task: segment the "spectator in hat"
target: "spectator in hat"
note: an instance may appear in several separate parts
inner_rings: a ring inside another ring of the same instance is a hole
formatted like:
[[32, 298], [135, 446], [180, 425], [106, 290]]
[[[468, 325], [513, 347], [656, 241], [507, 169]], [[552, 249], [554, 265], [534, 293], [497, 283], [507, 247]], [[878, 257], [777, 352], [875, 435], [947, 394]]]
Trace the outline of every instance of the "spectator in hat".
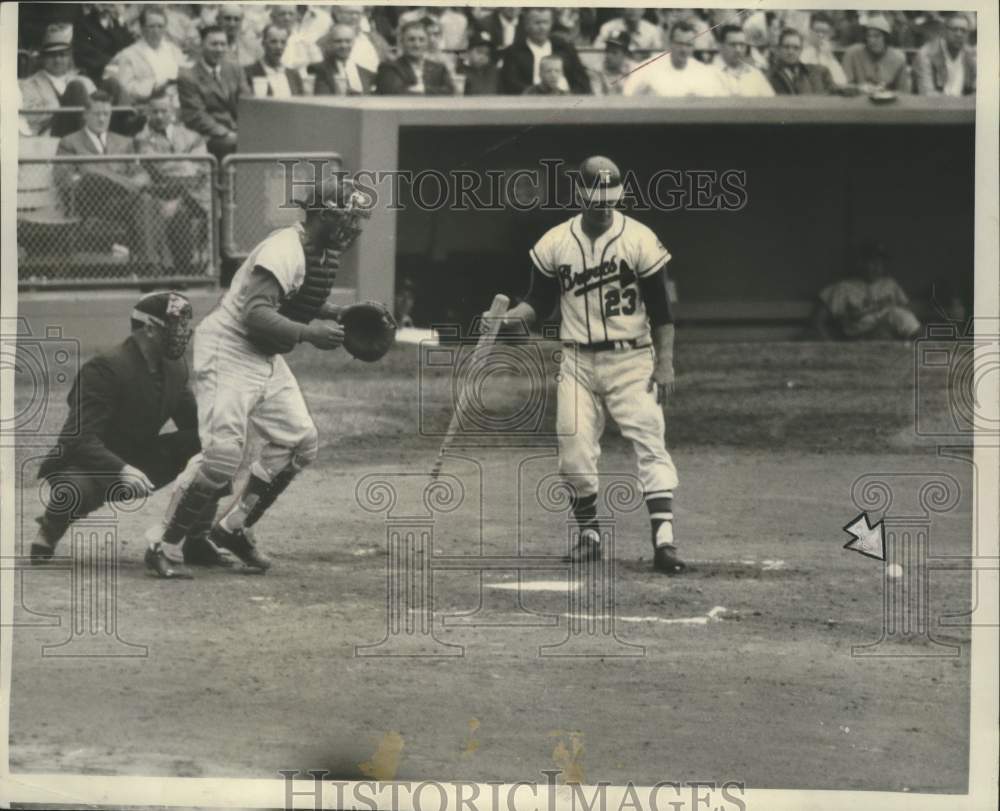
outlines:
[[711, 68], [717, 72], [718, 81], [728, 95], [736, 97], [771, 97], [775, 95], [773, 88], [763, 73], [747, 61], [748, 47], [747, 36], [741, 26], [728, 24], [719, 28], [720, 58]]
[[627, 79], [622, 93], [627, 96], [649, 96], [672, 97], [699, 96], [721, 96], [725, 94], [716, 71], [693, 57], [696, 34], [695, 28], [685, 20], [675, 23], [670, 33], [669, 55], [641, 67]]
[[464, 77], [464, 96], [498, 95], [500, 78], [492, 36], [487, 30], [475, 30], [470, 34], [468, 47], [464, 60], [459, 67], [459, 74]]
[[785, 29], [779, 36], [776, 61], [768, 77], [775, 92], [780, 95], [829, 95], [836, 92], [836, 87], [828, 69], [820, 65], [804, 64], [799, 60], [803, 47], [803, 36], [793, 29]]
[[134, 158], [135, 150], [132, 139], [109, 131], [112, 104], [110, 96], [102, 91], [97, 91], [88, 98], [82, 128], [60, 139], [55, 154], [79, 157], [111, 155], [134, 156], [121, 162], [97, 161], [89, 162], [85, 160], [56, 164], [53, 179], [65, 198], [73, 201], [72, 209], [81, 218], [94, 218], [111, 223], [127, 223], [129, 233], [128, 246], [137, 262], [155, 266], [159, 263], [158, 249], [163, 237], [163, 226], [158, 207], [149, 192], [150, 176]]
[[561, 57], [564, 73], [570, 92], [578, 94], [589, 94], [591, 90], [590, 79], [574, 47], [565, 41], [550, 38], [553, 22], [553, 11], [549, 8], [530, 8], [525, 12], [524, 25], [524, 36], [503, 52], [503, 64], [501, 70], [501, 90], [506, 94], [521, 95], [528, 87], [542, 83], [540, 72], [542, 59], [549, 55]]
[[969, 19], [965, 14], [957, 13], [946, 19], [943, 37], [926, 43], [918, 52], [914, 61], [914, 70], [916, 77], [916, 91], [923, 95], [967, 96], [976, 94], [976, 53], [968, 44], [970, 29]]
[[621, 16], [607, 21], [601, 26], [592, 46], [596, 48], [604, 48], [610, 39], [615, 38], [620, 42], [620, 34], [627, 34], [631, 51], [652, 51], [659, 52], [663, 46], [663, 33], [661, 28], [655, 24], [645, 19], [647, 9], [630, 7], [621, 9]]
[[310, 66], [309, 70], [315, 77], [314, 95], [369, 95], [374, 93], [376, 74], [353, 61], [351, 57], [354, 50], [357, 34], [354, 27], [336, 22], [329, 32], [318, 43], [324, 58], [322, 62]]
[[830, 16], [824, 12], [812, 13], [810, 20], [808, 40], [804, 45], [799, 60], [804, 64], [816, 64], [827, 68], [835, 85], [842, 87], [849, 83], [839, 60], [833, 51], [833, 40], [835, 33], [834, 23]]
[[541, 58], [540, 71], [540, 78], [539, 82], [526, 89], [523, 95], [567, 95], [569, 91], [568, 83], [564, 74], [564, 69], [562, 57], [555, 55], [548, 55]]
[[886, 262], [889, 257], [883, 244], [870, 240], [863, 243], [858, 250], [856, 270], [845, 278], [828, 286], [821, 291], [813, 320], [814, 327], [818, 335], [824, 339], [874, 340], [911, 339], [917, 336], [921, 324], [910, 308], [909, 300], [899, 283], [887, 274]]
[[[72, 70], [71, 52], [73, 31], [71, 27], [49, 27], [41, 48], [41, 69], [19, 82], [22, 109], [27, 111], [36, 110], [50, 110], [61, 107], [76, 107], [83, 106], [88, 96], [97, 89], [94, 82]], [[78, 129], [80, 125], [80, 114], [46, 112], [25, 115], [27, 121], [34, 135], [47, 134], [58, 137]]]
[[[173, 291], [145, 294], [131, 311], [130, 335], [118, 346], [89, 360], [80, 369], [68, 399], [70, 412], [56, 446], [42, 462], [37, 476], [50, 484], [51, 492], [44, 514], [37, 519], [39, 530], [29, 549], [33, 565], [47, 565], [55, 554], [57, 545], [73, 521], [84, 517], [109, 502], [144, 497], [172, 482], [200, 451], [196, 402], [188, 384], [190, 372], [184, 355], [191, 333], [192, 307], [186, 296]], [[188, 539], [184, 549], [193, 562], [225, 565], [226, 561], [207, 541], [207, 526], [205, 532]], [[160, 433], [167, 421], [172, 420], [177, 430]]]
[[105, 67], [105, 76], [116, 77], [135, 103], [145, 103], [157, 90], [170, 86], [176, 98], [175, 85], [180, 68], [190, 64], [188, 59], [177, 45], [165, 37], [166, 23], [166, 14], [162, 6], [144, 5], [139, 15], [142, 34], [140, 39], [117, 54]]
[[376, 81], [376, 87], [378, 95], [455, 95], [455, 89], [449, 72], [443, 64], [427, 58], [428, 38], [426, 27], [422, 21], [414, 20], [403, 24], [400, 30], [400, 41], [402, 54], [398, 59], [385, 62], [379, 65]]
[[171, 95], [163, 88], [154, 93], [147, 106], [147, 125], [135, 138], [135, 148], [140, 155], [153, 154], [169, 154], [177, 156], [177, 160], [148, 162], [147, 171], [151, 178], [150, 193], [158, 201], [174, 271], [185, 275], [197, 273], [193, 262], [195, 254], [208, 241], [208, 226], [211, 207], [210, 167], [204, 162], [181, 160], [183, 155], [204, 156], [208, 154], [203, 137], [174, 121], [175, 108]]
[[248, 84], [255, 95], [278, 98], [287, 98], [303, 95], [305, 91], [301, 75], [296, 71], [284, 66], [282, 60], [287, 44], [288, 34], [286, 30], [273, 24], [268, 24], [262, 33], [262, 41], [264, 53], [261, 59], [244, 70]]
[[604, 46], [605, 50], [601, 67], [595, 74], [593, 78], [594, 92], [601, 95], [622, 95], [624, 84], [627, 76], [633, 72], [636, 66], [631, 57], [631, 47], [632, 39], [628, 31], [621, 30], [606, 37]]
[[117, 3], [92, 3], [88, 11], [74, 23], [72, 40], [73, 56], [76, 65], [95, 85], [101, 82], [106, 64], [120, 51], [132, 44], [134, 37], [120, 20], [117, 11]]
[[222, 27], [208, 26], [202, 30], [202, 57], [190, 68], [184, 68], [177, 74], [182, 124], [205, 137], [208, 150], [220, 160], [236, 150], [238, 135], [238, 105], [240, 97], [250, 93], [242, 68], [224, 59], [229, 44]]
[[892, 29], [887, 19], [881, 15], [872, 15], [863, 21], [865, 32], [865, 41], [848, 47], [843, 56], [843, 68], [848, 82], [859, 87], [862, 91], [867, 93], [885, 90], [906, 93], [911, 92], [911, 80], [906, 58], [902, 51], [888, 45]]

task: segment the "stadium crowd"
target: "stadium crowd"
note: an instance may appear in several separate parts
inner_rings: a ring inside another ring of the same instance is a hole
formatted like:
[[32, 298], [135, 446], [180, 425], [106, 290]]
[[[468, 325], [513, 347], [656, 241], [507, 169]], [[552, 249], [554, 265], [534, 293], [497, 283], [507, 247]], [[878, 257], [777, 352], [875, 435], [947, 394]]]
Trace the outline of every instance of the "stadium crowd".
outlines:
[[[959, 96], [976, 92], [975, 15], [970, 13], [680, 9], [407, 7], [399, 6], [61, 4], [26, 5], [21, 22], [21, 110], [79, 107], [96, 88], [109, 94], [115, 107], [143, 106], [157, 91], [166, 89], [179, 107], [179, 120], [205, 138], [213, 154], [224, 154], [235, 149], [237, 100], [241, 94], [291, 95], [485, 95], [610, 94], [664, 96], [754, 96], [888, 92]], [[24, 130], [62, 135], [78, 127], [79, 119], [27, 113]], [[143, 122], [123, 114], [111, 123], [114, 130], [136, 133]]]

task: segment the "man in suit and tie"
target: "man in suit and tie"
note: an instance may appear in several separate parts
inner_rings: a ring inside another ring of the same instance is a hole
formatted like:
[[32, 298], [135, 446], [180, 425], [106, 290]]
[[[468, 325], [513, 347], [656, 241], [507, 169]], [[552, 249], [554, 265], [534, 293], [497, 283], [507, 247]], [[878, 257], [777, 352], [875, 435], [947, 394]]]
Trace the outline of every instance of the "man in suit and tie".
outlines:
[[524, 37], [508, 48], [503, 54], [503, 66], [501, 70], [501, 93], [522, 95], [528, 87], [539, 84], [541, 80], [540, 71], [542, 59], [546, 56], [557, 56], [561, 58], [570, 93], [589, 95], [592, 91], [589, 76], [573, 45], [561, 39], [552, 39], [550, 35], [553, 23], [553, 10], [546, 8], [531, 8], [525, 13], [524, 28]]
[[309, 71], [316, 77], [314, 95], [369, 95], [374, 93], [376, 74], [353, 61], [351, 57], [357, 35], [351, 26], [338, 23], [317, 43], [324, 55], [324, 61], [310, 66]]
[[429, 41], [428, 33], [422, 20], [414, 20], [404, 24], [401, 28], [399, 38], [403, 55], [398, 59], [383, 63], [379, 65], [376, 81], [377, 92], [381, 95], [455, 95], [455, 89], [450, 75], [445, 65], [426, 58]]
[[925, 44], [916, 55], [914, 65], [917, 92], [923, 95], [938, 95], [961, 96], [976, 95], [976, 52], [967, 45], [970, 28], [969, 19], [961, 12], [957, 12], [946, 20], [944, 35]]
[[[180, 293], [169, 291], [147, 294], [137, 302], [130, 315], [131, 336], [114, 348], [93, 358], [81, 367], [69, 397], [70, 412], [56, 445], [41, 464], [37, 477], [46, 480], [52, 489], [44, 514], [36, 520], [40, 527], [29, 551], [34, 566], [50, 563], [58, 543], [73, 521], [84, 517], [108, 502], [145, 496], [173, 481], [200, 450], [196, 401], [188, 384], [189, 370], [184, 354], [191, 335], [192, 308], [188, 299]], [[193, 531], [184, 546], [189, 562], [224, 565], [228, 562], [207, 539], [207, 526]], [[173, 420], [176, 431], [160, 433], [167, 420]]]
[[[22, 98], [21, 105], [24, 110], [50, 110], [64, 106], [82, 106], [88, 96], [97, 89], [93, 81], [72, 71], [71, 67], [72, 27], [54, 28], [47, 32], [41, 50], [42, 68], [18, 83]], [[80, 128], [80, 116], [76, 113], [62, 113], [55, 115], [51, 112], [25, 115], [33, 134], [48, 134], [59, 137]]]
[[[166, 224], [166, 236], [175, 272], [194, 273], [192, 263], [195, 247], [207, 244], [207, 232], [210, 207], [210, 170], [206, 162], [177, 160], [173, 161], [150, 161], [147, 170], [152, 179], [151, 193], [160, 203], [160, 209]], [[166, 89], [160, 89], [150, 100], [147, 110], [148, 125], [135, 138], [136, 151], [140, 154], [163, 154], [204, 156], [208, 154], [202, 137], [174, 121], [174, 108], [171, 96]]]
[[240, 67], [224, 59], [229, 44], [222, 27], [211, 25], [201, 31], [202, 55], [193, 67], [181, 69], [178, 76], [178, 86], [182, 124], [205, 137], [209, 151], [219, 159], [235, 151], [237, 147], [237, 109], [240, 96], [249, 93], [245, 75]]
[[[129, 246], [138, 261], [154, 265], [159, 262], [158, 249], [162, 236], [162, 227], [156, 202], [149, 193], [150, 177], [135, 159], [118, 162], [103, 161], [62, 163], [55, 165], [54, 178], [57, 187], [73, 204], [69, 206], [80, 218], [93, 217], [115, 223], [127, 222], [129, 226]], [[103, 91], [97, 91], [88, 98], [82, 128], [64, 137], [59, 141], [56, 154], [83, 157], [101, 155], [136, 155], [131, 139], [109, 131], [112, 109], [111, 97]]]
[[297, 71], [284, 67], [282, 63], [282, 58], [288, 42], [288, 31], [272, 23], [264, 28], [262, 35], [263, 57], [245, 69], [246, 77], [254, 94], [278, 98], [285, 98], [304, 95], [304, 88], [301, 76]]

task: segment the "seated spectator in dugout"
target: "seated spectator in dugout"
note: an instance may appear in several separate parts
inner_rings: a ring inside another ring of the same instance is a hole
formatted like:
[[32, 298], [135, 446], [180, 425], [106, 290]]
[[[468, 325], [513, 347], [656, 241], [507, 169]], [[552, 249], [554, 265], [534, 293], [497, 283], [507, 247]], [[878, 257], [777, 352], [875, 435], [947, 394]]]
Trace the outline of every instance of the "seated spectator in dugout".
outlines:
[[162, 6], [148, 5], [142, 7], [139, 17], [142, 35], [138, 41], [124, 49], [108, 62], [104, 70], [105, 77], [117, 78], [134, 103], [145, 103], [157, 90], [170, 86], [172, 93], [176, 94], [175, 85], [180, 68], [190, 64], [187, 58], [177, 45], [165, 37], [166, 25], [166, 13]]
[[668, 56], [664, 56], [639, 68], [627, 79], [622, 95], [629, 96], [685, 97], [690, 96], [718, 97], [726, 94], [719, 80], [717, 71], [703, 63], [693, 56], [696, 37], [695, 27], [689, 22], [683, 20], [675, 23], [670, 33]]
[[594, 72], [592, 79], [595, 94], [604, 95], [622, 95], [626, 77], [632, 73], [636, 66], [631, 57], [631, 37], [627, 31], [620, 31], [607, 37], [605, 43], [605, 51], [601, 68]]
[[[67, 401], [71, 409], [57, 443], [39, 467], [38, 478], [47, 481], [52, 489], [43, 515], [37, 519], [39, 530], [29, 549], [33, 566], [50, 563], [58, 543], [74, 520], [83, 518], [108, 502], [144, 497], [172, 482], [200, 450], [196, 401], [189, 387], [189, 370], [184, 354], [191, 335], [192, 308], [186, 296], [171, 291], [147, 294], [137, 302], [130, 315], [131, 335], [116, 347], [89, 360], [81, 367]], [[184, 547], [192, 562], [225, 565], [226, 560], [207, 540], [208, 525], [192, 532]], [[172, 420], [177, 430], [160, 433], [167, 421]]]
[[245, 69], [246, 77], [254, 96], [285, 98], [304, 95], [304, 85], [301, 75], [296, 71], [282, 65], [282, 58], [286, 48], [288, 37], [287, 30], [270, 23], [264, 29], [261, 36], [264, 52], [261, 59]]
[[502, 53], [501, 89], [504, 94], [521, 95], [529, 87], [541, 83], [540, 69], [542, 59], [549, 55], [562, 57], [564, 74], [568, 83], [569, 91], [575, 94], [591, 94], [590, 79], [574, 47], [566, 41], [552, 38], [553, 13], [551, 8], [529, 8], [524, 15], [524, 36]]
[[892, 29], [887, 19], [881, 15], [872, 15], [863, 20], [865, 35], [864, 42], [852, 45], [845, 51], [842, 64], [848, 82], [860, 88], [862, 92], [894, 91], [900, 93], [910, 93], [912, 89], [910, 73], [906, 58], [902, 51], [888, 45]]
[[219, 159], [236, 151], [238, 139], [238, 106], [240, 97], [250, 93], [242, 68], [224, 58], [229, 46], [223, 29], [210, 24], [201, 31], [202, 56], [193, 67], [181, 69], [178, 76], [178, 86], [182, 123], [205, 138], [209, 151]]
[[[72, 28], [51, 27], [46, 34], [41, 50], [41, 69], [19, 82], [22, 110], [50, 110], [61, 107], [74, 107], [85, 106], [86, 100], [97, 88], [88, 77], [77, 74], [72, 68], [71, 50], [72, 44]], [[41, 113], [25, 115], [33, 134], [60, 137], [80, 127], [80, 115], [75, 113]]]
[[908, 298], [898, 283], [888, 275], [885, 266], [888, 255], [883, 245], [870, 241], [862, 244], [858, 253], [858, 266], [855, 274], [830, 285], [821, 291], [813, 322], [817, 334], [823, 339], [873, 340], [914, 339], [921, 329], [920, 323], [910, 308]]
[[524, 91], [523, 95], [569, 95], [569, 86], [565, 76], [562, 58], [556, 55], [543, 56], [540, 62], [539, 74], [540, 78], [539, 82], [529, 87]]
[[832, 18], [824, 12], [817, 12], [812, 14], [810, 18], [809, 41], [804, 46], [800, 56], [801, 61], [805, 64], [816, 64], [827, 68], [830, 72], [833, 82], [839, 87], [845, 86], [848, 82], [842, 66], [833, 50], [833, 41], [835, 34], [835, 27]]
[[150, 176], [135, 159], [133, 140], [109, 131], [112, 105], [110, 97], [101, 90], [90, 95], [84, 115], [84, 127], [64, 137], [59, 141], [56, 154], [82, 157], [104, 155], [132, 156], [134, 160], [124, 160], [120, 162], [92, 161], [57, 163], [54, 170], [54, 180], [64, 197], [73, 203], [67, 207], [82, 219], [93, 218], [112, 223], [129, 223], [128, 246], [137, 261], [155, 265], [159, 262], [158, 246], [162, 240], [163, 228], [158, 205], [150, 194]]
[[72, 40], [74, 60], [78, 68], [96, 84], [102, 80], [106, 64], [119, 52], [133, 43], [134, 37], [121, 21], [116, 3], [92, 3], [88, 11], [74, 23]]
[[975, 50], [968, 45], [970, 26], [968, 17], [962, 13], [956, 13], [946, 20], [944, 33], [941, 38], [932, 40], [919, 49], [914, 61], [914, 71], [916, 78], [916, 91], [923, 95], [934, 95], [959, 96], [975, 95], [977, 66]]
[[331, 95], [344, 96], [371, 95], [375, 89], [376, 74], [355, 62], [352, 57], [356, 42], [357, 34], [353, 27], [342, 23], [335, 23], [327, 34], [317, 42], [323, 56], [323, 61], [309, 66], [309, 72], [315, 76], [314, 95]]
[[[206, 162], [178, 161], [150, 161], [146, 166], [151, 179], [150, 193], [160, 202], [160, 213], [166, 225], [166, 238], [175, 272], [194, 274], [193, 260], [196, 248], [207, 244], [209, 219], [211, 208], [210, 168]], [[147, 127], [134, 138], [138, 154], [162, 154], [208, 156], [203, 137], [174, 122], [174, 107], [172, 99], [165, 89], [155, 92], [147, 107]]]
[[724, 25], [719, 29], [720, 57], [712, 67], [716, 71], [720, 84], [731, 97], [773, 97], [775, 93], [770, 83], [761, 71], [756, 68], [748, 59], [749, 46], [746, 34], [739, 25]]
[[455, 88], [448, 70], [443, 64], [426, 58], [428, 47], [428, 34], [423, 21], [415, 20], [405, 23], [401, 27], [399, 37], [402, 54], [398, 59], [379, 64], [376, 80], [377, 93], [381, 95], [455, 95]]
[[495, 95], [499, 93], [499, 84], [500, 78], [493, 38], [488, 30], [474, 30], [469, 37], [469, 45], [463, 61], [458, 68], [458, 74], [465, 77], [464, 96]]
[[768, 78], [775, 92], [780, 95], [829, 95], [836, 92], [836, 87], [828, 69], [822, 65], [804, 64], [799, 60], [803, 47], [803, 36], [793, 29], [784, 29], [779, 36], [776, 60]]
[[645, 19], [647, 9], [635, 7], [621, 8], [621, 16], [609, 20], [602, 25], [593, 43], [593, 48], [602, 48], [613, 38], [620, 41], [619, 35], [623, 33], [627, 35], [631, 51], [648, 51], [659, 52], [663, 45], [663, 31], [659, 26]]

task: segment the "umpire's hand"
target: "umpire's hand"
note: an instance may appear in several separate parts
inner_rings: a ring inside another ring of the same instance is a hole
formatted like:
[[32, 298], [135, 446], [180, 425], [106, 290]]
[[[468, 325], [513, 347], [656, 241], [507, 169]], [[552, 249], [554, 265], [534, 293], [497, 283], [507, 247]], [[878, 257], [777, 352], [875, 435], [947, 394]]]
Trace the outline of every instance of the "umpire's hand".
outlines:
[[647, 391], [655, 393], [656, 402], [661, 405], [666, 404], [669, 396], [673, 393], [675, 382], [674, 368], [670, 366], [665, 368], [655, 368], [653, 374], [647, 384]]
[[151, 494], [155, 491], [155, 486], [145, 473], [139, 468], [126, 464], [122, 469], [120, 475], [121, 479], [133, 488], [137, 497], [139, 497]]

